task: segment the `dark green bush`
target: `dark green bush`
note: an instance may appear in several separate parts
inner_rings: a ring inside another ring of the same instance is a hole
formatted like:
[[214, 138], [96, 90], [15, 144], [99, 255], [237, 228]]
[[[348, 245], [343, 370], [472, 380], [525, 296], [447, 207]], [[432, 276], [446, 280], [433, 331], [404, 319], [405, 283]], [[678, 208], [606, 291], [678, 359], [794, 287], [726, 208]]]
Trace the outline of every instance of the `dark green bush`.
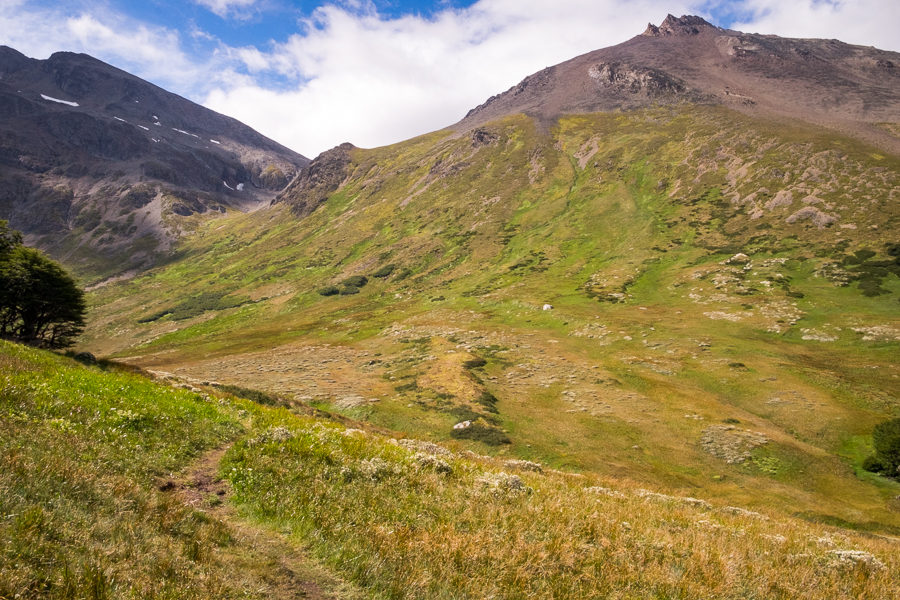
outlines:
[[889, 475], [893, 477], [900, 477], [900, 433], [900, 418], [895, 418], [879, 424], [873, 429], [873, 443], [875, 450], [874, 458], [884, 465], [884, 471]]
[[331, 296], [340, 294], [340, 289], [338, 287], [331, 285], [317, 289], [317, 291], [320, 295], [325, 296]]
[[487, 362], [484, 358], [478, 357], [474, 358], [463, 362], [463, 367], [467, 369], [471, 369], [478, 368], [485, 366]]
[[359, 288], [354, 286], [348, 285], [344, 285], [339, 291], [340, 295], [351, 295], [359, 293]]
[[175, 306], [162, 309], [138, 320], [139, 324], [151, 322], [171, 314], [173, 320], [184, 320], [194, 317], [211, 310], [222, 310], [237, 307], [251, 301], [247, 297], [228, 296], [226, 292], [204, 292], [196, 296], [186, 299]]
[[341, 282], [342, 285], [346, 287], [360, 288], [365, 286], [368, 282], [368, 278], [362, 275], [356, 275], [348, 278]]
[[451, 430], [451, 437], [458, 439], [466, 439], [478, 441], [491, 446], [497, 446], [511, 443], [510, 438], [501, 430], [492, 426], [478, 422], [474, 422], [468, 428], [456, 429]]
[[372, 276], [378, 278], [385, 278], [391, 275], [394, 271], [396, 267], [394, 264], [388, 264], [383, 266], [373, 273]]
[[886, 469], [885, 465], [875, 456], [869, 456], [863, 460], [862, 464], [862, 468], [866, 471], [876, 473], [883, 473]]
[[497, 399], [490, 391], [484, 390], [476, 401], [479, 404], [483, 406], [490, 412], [495, 413], [499, 412], [496, 407]]

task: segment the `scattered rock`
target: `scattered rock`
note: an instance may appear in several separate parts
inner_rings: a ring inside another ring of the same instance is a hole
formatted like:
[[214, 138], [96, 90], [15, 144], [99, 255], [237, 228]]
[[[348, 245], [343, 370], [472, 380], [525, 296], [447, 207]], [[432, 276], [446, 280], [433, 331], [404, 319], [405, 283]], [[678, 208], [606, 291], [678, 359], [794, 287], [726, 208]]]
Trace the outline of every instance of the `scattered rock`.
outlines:
[[368, 399], [358, 395], [346, 395], [336, 400], [332, 403], [337, 407], [346, 409], [353, 408], [377, 402], [377, 399], [372, 398]]
[[900, 330], [894, 328], [886, 325], [877, 325], [865, 327], [854, 327], [852, 330], [863, 335], [862, 339], [865, 341], [900, 341]]
[[837, 217], [828, 214], [813, 206], [805, 206], [791, 215], [786, 219], [786, 223], [793, 224], [799, 221], [809, 220], [821, 230], [837, 221]]
[[294, 433], [290, 430], [281, 426], [275, 426], [263, 432], [248, 442], [249, 445], [254, 445], [272, 442], [283, 442], [291, 439], [294, 437]]
[[743, 253], [738, 253], [721, 263], [728, 265], [744, 265], [750, 263], [750, 257]]
[[444, 447], [434, 443], [415, 439], [399, 439], [396, 443], [408, 449], [437, 456], [453, 457], [453, 452]]
[[401, 475], [402, 469], [397, 465], [378, 457], [374, 457], [370, 459], [360, 461], [358, 470], [361, 475], [374, 481], [378, 481], [392, 475]]
[[643, 489], [639, 489], [634, 493], [638, 496], [645, 499], [650, 499], [659, 501], [674, 502], [681, 503], [705, 509], [710, 509], [713, 507], [707, 501], [691, 497], [684, 497], [672, 496]]
[[590, 493], [600, 494], [612, 497], [619, 498], [626, 498], [626, 495], [619, 491], [608, 488], [601, 486], [593, 486], [585, 489]]
[[719, 509], [720, 512], [741, 516], [754, 518], [762, 520], [770, 520], [767, 516], [760, 513], [739, 507], [730, 506], [726, 506]]
[[504, 466], [508, 468], [539, 473], [543, 473], [543, 467], [538, 463], [525, 460], [508, 460], [504, 462]]
[[830, 342], [836, 341], [838, 339], [837, 335], [827, 333], [811, 328], [803, 328], [801, 331], [801, 339], [809, 341]]
[[486, 473], [476, 479], [476, 484], [478, 484], [482, 491], [485, 491], [496, 497], [502, 497], [513, 498], [533, 493], [533, 489], [525, 485], [519, 476], [501, 472], [499, 473]]
[[705, 317], [715, 320], [726, 320], [734, 322], [742, 321], [743, 316], [738, 314], [733, 313], [729, 313], [721, 311], [712, 311], [703, 313]]

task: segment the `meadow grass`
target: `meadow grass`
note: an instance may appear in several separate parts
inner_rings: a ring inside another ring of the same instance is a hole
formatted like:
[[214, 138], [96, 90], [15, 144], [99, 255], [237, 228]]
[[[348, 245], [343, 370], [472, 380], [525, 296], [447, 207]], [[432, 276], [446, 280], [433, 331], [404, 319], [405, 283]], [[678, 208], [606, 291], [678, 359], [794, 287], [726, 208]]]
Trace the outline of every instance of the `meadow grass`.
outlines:
[[[184, 504], [175, 494], [158, 491], [159, 484], [195, 460], [201, 453], [233, 439], [244, 431], [241, 408], [225, 400], [153, 383], [144, 376], [83, 366], [67, 358], [0, 341], [0, 593], [0, 599], [27, 598], [268, 598], [256, 562], [242, 558], [245, 552], [230, 526]], [[235, 572], [236, 563], [243, 566], [243, 572]]]
[[273, 538], [286, 532], [295, 548], [304, 548], [371, 598], [893, 598], [899, 590], [895, 575], [899, 567], [896, 540], [647, 490], [628, 481], [559, 472], [534, 463], [499, 459], [376, 433], [202, 389], [176, 389], [136, 375], [83, 366], [63, 357], [4, 342], [0, 344], [0, 392], [3, 426], [0, 436], [0, 528], [4, 542], [0, 560], [0, 598], [270, 598], [263, 583], [279, 565], [248, 560], [232, 526], [186, 505], [175, 495], [159, 490], [159, 481], [190, 465], [204, 451], [237, 439], [223, 458], [219, 471], [232, 486], [231, 502]]

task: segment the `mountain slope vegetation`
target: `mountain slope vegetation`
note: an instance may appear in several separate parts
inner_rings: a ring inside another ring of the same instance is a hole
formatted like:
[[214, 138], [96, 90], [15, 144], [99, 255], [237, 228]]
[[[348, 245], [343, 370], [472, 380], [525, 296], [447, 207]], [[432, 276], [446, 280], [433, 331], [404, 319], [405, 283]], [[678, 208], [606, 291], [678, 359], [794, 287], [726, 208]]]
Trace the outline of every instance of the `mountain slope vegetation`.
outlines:
[[[299, 220], [290, 209], [302, 196], [248, 216], [220, 221], [202, 229], [181, 248], [181, 259], [148, 275], [97, 291], [90, 346], [142, 365], [186, 376], [270, 390], [385, 426], [438, 440], [465, 438], [476, 447], [582, 471], [608, 473], [687, 495], [696, 493], [862, 528], [897, 528], [896, 484], [858, 471], [871, 450], [871, 428], [895, 413], [898, 385], [892, 368], [898, 339], [896, 223], [898, 159], [855, 140], [801, 125], [774, 124], [719, 107], [658, 107], [624, 113], [565, 116], [552, 131], [543, 131], [529, 117], [510, 117], [461, 135], [448, 130], [377, 150], [350, 149], [339, 187]], [[246, 298], [235, 308], [211, 310], [183, 320], [161, 314], [189, 297]], [[356, 292], [321, 295], [327, 287]], [[366, 275], [362, 288], [346, 281]]]

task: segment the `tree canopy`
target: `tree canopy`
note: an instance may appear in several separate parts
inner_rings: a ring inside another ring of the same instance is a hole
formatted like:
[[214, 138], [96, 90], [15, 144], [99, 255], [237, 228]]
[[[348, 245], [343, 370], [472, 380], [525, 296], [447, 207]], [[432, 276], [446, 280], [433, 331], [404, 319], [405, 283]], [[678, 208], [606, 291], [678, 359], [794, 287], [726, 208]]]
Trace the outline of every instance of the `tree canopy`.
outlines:
[[23, 245], [21, 234], [9, 228], [6, 221], [0, 220], [0, 337], [11, 339], [34, 345], [52, 348], [63, 348], [71, 345], [83, 329], [86, 306], [83, 293], [74, 280], [60, 265], [37, 250]]

